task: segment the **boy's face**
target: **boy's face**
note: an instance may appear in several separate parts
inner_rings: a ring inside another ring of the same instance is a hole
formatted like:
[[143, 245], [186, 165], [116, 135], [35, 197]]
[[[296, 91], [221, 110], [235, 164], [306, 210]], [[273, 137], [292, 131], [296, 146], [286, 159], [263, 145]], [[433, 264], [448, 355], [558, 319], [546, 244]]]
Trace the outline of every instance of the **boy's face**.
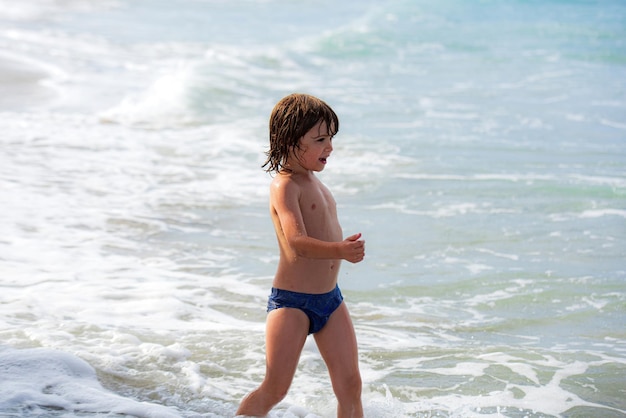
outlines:
[[332, 137], [329, 133], [327, 125], [324, 121], [320, 121], [309, 130], [300, 140], [300, 149], [295, 150], [296, 157], [294, 163], [298, 165], [305, 170], [310, 171], [322, 171], [325, 167], [328, 158], [333, 150], [332, 143]]

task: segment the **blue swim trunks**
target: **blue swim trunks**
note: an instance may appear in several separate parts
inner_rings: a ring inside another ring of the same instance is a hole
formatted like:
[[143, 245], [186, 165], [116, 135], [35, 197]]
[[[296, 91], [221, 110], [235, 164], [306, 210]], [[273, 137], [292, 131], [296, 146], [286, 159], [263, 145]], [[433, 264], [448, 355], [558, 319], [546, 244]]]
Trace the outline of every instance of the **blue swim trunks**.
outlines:
[[302, 293], [272, 288], [268, 301], [267, 312], [281, 308], [296, 308], [301, 310], [308, 316], [310, 324], [308, 333], [313, 334], [319, 331], [325, 326], [331, 315], [342, 303], [343, 297], [338, 286], [330, 292], [322, 294], [312, 294]]

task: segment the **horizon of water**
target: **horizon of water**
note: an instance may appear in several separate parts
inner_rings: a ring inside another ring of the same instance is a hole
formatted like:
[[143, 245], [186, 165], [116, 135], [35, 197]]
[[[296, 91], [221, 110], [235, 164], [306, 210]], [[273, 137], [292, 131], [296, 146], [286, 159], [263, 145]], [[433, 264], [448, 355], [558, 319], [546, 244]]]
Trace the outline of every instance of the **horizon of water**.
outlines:
[[[0, 0], [0, 225], [0, 417], [44, 416], [233, 417], [239, 401], [263, 379], [265, 303], [278, 257], [275, 238], [267, 210], [269, 175], [262, 170], [270, 109], [282, 96], [298, 90], [326, 100], [339, 114], [340, 128], [328, 166], [319, 176], [335, 194], [345, 235], [363, 232], [367, 258], [360, 264], [343, 263], [339, 282], [352, 315], [359, 345], [366, 417], [626, 417], [626, 75], [626, 4], [620, 1], [408, 1], [293, 2], [284, 0], [177, 1]], [[333, 417], [336, 403], [325, 368], [312, 339], [307, 340], [291, 391], [269, 417]]]

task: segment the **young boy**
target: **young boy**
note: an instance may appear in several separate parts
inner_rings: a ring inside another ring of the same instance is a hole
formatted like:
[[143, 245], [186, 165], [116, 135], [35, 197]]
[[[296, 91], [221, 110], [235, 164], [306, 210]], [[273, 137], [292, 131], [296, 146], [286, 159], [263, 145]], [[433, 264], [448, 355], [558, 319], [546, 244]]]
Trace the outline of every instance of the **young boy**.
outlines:
[[280, 257], [269, 300], [266, 327], [266, 374], [261, 386], [244, 398], [236, 415], [264, 416], [285, 397], [293, 379], [302, 349], [308, 334], [313, 334], [320, 352], [328, 368], [333, 388], [338, 401], [338, 417], [362, 418], [361, 387], [356, 338], [352, 322], [337, 283], [340, 261], [360, 262], [364, 257], [364, 244], [359, 233], [343, 239], [333, 196], [314, 174], [323, 170], [333, 149], [332, 140], [339, 127], [339, 121], [334, 111], [320, 99], [305, 94], [292, 94], [282, 99], [273, 109], [270, 119], [270, 147], [265, 165], [268, 171], [277, 173], [270, 186], [270, 211], [280, 250]]

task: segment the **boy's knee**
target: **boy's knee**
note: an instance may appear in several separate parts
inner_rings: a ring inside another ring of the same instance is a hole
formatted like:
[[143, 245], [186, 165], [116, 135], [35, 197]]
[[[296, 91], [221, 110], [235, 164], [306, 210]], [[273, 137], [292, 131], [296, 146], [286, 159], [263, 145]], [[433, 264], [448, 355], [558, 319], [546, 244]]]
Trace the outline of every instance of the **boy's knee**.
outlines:
[[349, 380], [348, 387], [349, 387], [351, 392], [354, 396], [359, 397], [361, 396], [362, 386], [362, 382], [360, 374], [356, 374], [352, 375]]
[[351, 374], [344, 377], [341, 382], [340, 387], [337, 388], [336, 392], [338, 397], [345, 397], [351, 399], [359, 399], [361, 395], [362, 387], [362, 382], [360, 374], [358, 373]]

